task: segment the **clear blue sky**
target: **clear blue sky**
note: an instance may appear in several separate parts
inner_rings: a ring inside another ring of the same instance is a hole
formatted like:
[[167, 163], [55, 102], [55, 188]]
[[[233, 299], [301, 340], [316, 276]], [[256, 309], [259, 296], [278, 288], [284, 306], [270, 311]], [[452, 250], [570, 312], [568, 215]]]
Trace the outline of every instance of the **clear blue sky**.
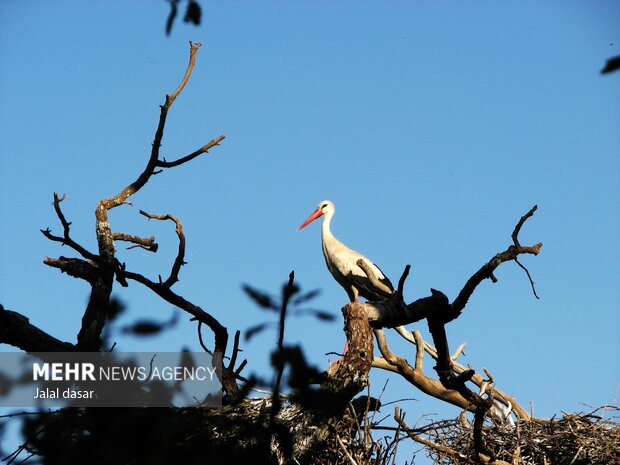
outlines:
[[[167, 273], [177, 246], [172, 225], [146, 221], [137, 210], [173, 214], [183, 221], [188, 242], [187, 261], [176, 290], [217, 317], [232, 332], [274, 317], [259, 310], [241, 291], [242, 282], [277, 293], [292, 269], [304, 289], [320, 288], [323, 292], [312, 305], [338, 315], [337, 323], [321, 324], [308, 317], [289, 320], [285, 341], [301, 344], [312, 361], [326, 367], [325, 352], [340, 350], [344, 341], [339, 311], [348, 299], [324, 267], [318, 223], [298, 233], [296, 229], [321, 199], [333, 199], [338, 209], [332, 228], [339, 239], [373, 259], [395, 283], [407, 262], [414, 267], [405, 292], [408, 301], [427, 295], [432, 286], [453, 298], [473, 271], [508, 245], [516, 220], [536, 203], [541, 208], [522, 230], [522, 243], [545, 242], [540, 256], [522, 258], [533, 274], [541, 300], [534, 299], [524, 273], [512, 262], [497, 270], [498, 283], [483, 282], [460, 318], [447, 328], [452, 345], [468, 342], [464, 363], [491, 370], [499, 386], [541, 416], [619, 401], [619, 277], [620, 74], [599, 75], [606, 58], [620, 54], [619, 2], [532, 1], [504, 2], [203, 1], [203, 24], [196, 29], [177, 20], [170, 38], [164, 35], [167, 2], [4, 1], [0, 3], [0, 111], [2, 220], [0, 224], [0, 302], [61, 339], [75, 341], [89, 287], [42, 264], [43, 256], [75, 255], [42, 237], [39, 228], [61, 231], [51, 204], [53, 191], [68, 194], [63, 206], [76, 240], [95, 250], [94, 211], [97, 200], [114, 194], [135, 179], [146, 163], [163, 97], [175, 88], [186, 67], [189, 39], [203, 43], [191, 81], [170, 111], [162, 153], [168, 160], [187, 154], [222, 133], [227, 139], [209, 155], [157, 176], [133, 199], [134, 207], [117, 208], [110, 216], [113, 230], [157, 237], [161, 250], [155, 255], [118, 246], [120, 260], [151, 277]], [[184, 320], [162, 339], [115, 338], [120, 350], [199, 348], [193, 325]], [[125, 322], [139, 317], [168, 318], [174, 310], [134, 283], [116, 293], [130, 307]], [[385, 400], [416, 396], [420, 401], [403, 404], [412, 420], [427, 412], [456, 417], [458, 411], [425, 397], [392, 375]], [[268, 374], [268, 356], [276, 336], [271, 330], [244, 345], [250, 371]], [[414, 351], [391, 336], [393, 348], [411, 360]], [[386, 377], [378, 372], [373, 379], [376, 394]]]

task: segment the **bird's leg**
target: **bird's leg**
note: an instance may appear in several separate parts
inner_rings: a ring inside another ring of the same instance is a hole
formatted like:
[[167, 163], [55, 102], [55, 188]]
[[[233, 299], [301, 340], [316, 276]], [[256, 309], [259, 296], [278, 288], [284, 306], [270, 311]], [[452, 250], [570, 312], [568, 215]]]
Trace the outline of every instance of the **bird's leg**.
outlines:
[[331, 367], [344, 359], [344, 357], [348, 351], [348, 340], [346, 340], [345, 343], [342, 356], [333, 362], [329, 361], [329, 366]]

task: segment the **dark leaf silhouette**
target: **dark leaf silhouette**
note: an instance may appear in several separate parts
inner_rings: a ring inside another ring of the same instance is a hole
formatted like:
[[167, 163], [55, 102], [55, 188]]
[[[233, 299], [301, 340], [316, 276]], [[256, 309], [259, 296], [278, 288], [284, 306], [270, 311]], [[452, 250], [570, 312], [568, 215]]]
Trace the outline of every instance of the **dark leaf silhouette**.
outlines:
[[132, 333], [138, 335], [153, 335], [163, 330], [162, 324], [154, 321], [139, 321], [129, 326], [123, 327], [122, 332], [125, 333]]
[[299, 314], [308, 314], [313, 316], [323, 321], [332, 321], [335, 319], [335, 315], [331, 313], [325, 311], [313, 309], [304, 309], [299, 311]]
[[607, 60], [605, 67], [601, 70], [601, 74], [605, 74], [610, 73], [616, 71], [620, 68], [620, 55], [611, 58]]
[[292, 299], [292, 304], [295, 305], [299, 305], [303, 303], [305, 303], [315, 298], [316, 297], [320, 294], [320, 290], [319, 289], [315, 289], [299, 296], [294, 299]]
[[271, 322], [266, 322], [251, 327], [247, 330], [244, 337], [246, 341], [248, 341], [256, 335], [261, 332], [269, 326], [271, 326], [274, 324]]
[[125, 305], [117, 298], [111, 298], [109, 302], [106, 315], [107, 315], [107, 321], [110, 322], [114, 321], [125, 309]]
[[271, 297], [267, 294], [263, 292], [253, 288], [247, 284], [243, 286], [244, 292], [256, 303], [263, 308], [267, 308], [273, 310], [278, 310], [278, 306], [274, 303]]
[[167, 19], [166, 24], [166, 35], [170, 35], [173, 23], [176, 17], [177, 13], [177, 6], [178, 0], [169, 0], [171, 8], [171, 10]]
[[126, 334], [128, 333], [140, 336], [147, 336], [154, 335], [166, 329], [173, 327], [178, 322], [178, 313], [175, 311], [169, 321], [160, 322], [153, 320], [139, 320], [132, 324], [125, 326], [120, 329], [120, 332]]
[[277, 366], [282, 363], [290, 365], [290, 373], [288, 382], [290, 386], [298, 389], [307, 387], [319, 376], [320, 371], [308, 363], [302, 349], [298, 346], [292, 346], [283, 348], [282, 352], [276, 352], [272, 353], [272, 365]]
[[[186, 11], [183, 20], [184, 22], [196, 25], [200, 25], [202, 12], [200, 6], [196, 0], [188, 0]], [[166, 22], [166, 35], [170, 35], [172, 28], [178, 12], [178, 5], [181, 0], [168, 0], [171, 9]]]
[[201, 10], [200, 6], [197, 2], [193, 0], [189, 0], [186, 11], [184, 19], [185, 22], [189, 22], [195, 25], [199, 25], [201, 18]]

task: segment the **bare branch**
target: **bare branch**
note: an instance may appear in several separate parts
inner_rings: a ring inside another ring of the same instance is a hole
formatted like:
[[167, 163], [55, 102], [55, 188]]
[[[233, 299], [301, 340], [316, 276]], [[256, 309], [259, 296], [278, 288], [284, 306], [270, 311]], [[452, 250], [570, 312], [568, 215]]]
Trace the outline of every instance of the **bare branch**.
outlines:
[[535, 284], [528, 269], [518, 261], [518, 260], [515, 256], [514, 260], [518, 265], [520, 267], [524, 270], [527, 276], [531, 286], [534, 296], [538, 299], [540, 298], [537, 293], [535, 288]]
[[53, 203], [54, 209], [63, 227], [63, 237], [56, 236], [52, 234], [50, 229], [41, 230], [44, 236], [50, 240], [64, 244], [62, 245], [67, 245], [78, 252], [85, 258], [91, 260], [96, 261], [100, 258], [98, 256], [90, 252], [72, 239], [70, 236], [70, 228], [71, 222], [67, 221], [59, 204], [67, 198], [65, 193], [61, 198], [55, 191], [53, 195], [54, 199]]
[[[375, 328], [396, 327], [426, 319], [430, 316], [436, 321], [440, 321], [444, 324], [458, 318], [477, 286], [486, 278], [496, 281], [493, 271], [502, 263], [511, 260], [516, 260], [519, 254], [532, 254], [537, 255], [542, 247], [542, 242], [530, 247], [511, 245], [504, 251], [497, 254], [470, 277], [454, 301], [450, 304], [448, 298], [439, 291], [431, 289], [431, 296], [419, 299], [406, 305], [402, 298], [402, 292], [396, 291], [389, 298], [379, 302], [366, 302], [366, 308], [371, 326]], [[379, 288], [383, 287], [367, 264], [362, 263], [361, 266], [368, 276], [369, 280]], [[516, 237], [526, 219], [533, 215], [535, 209], [531, 209], [527, 214], [523, 216], [513, 232]], [[402, 288], [409, 270], [407, 266], [399, 283], [399, 288]], [[528, 276], [533, 287], [533, 283], [528, 271]]]
[[28, 318], [15, 311], [7, 310], [0, 304], [0, 343], [8, 344], [18, 348], [26, 352], [70, 352], [76, 350], [74, 345], [57, 339], [30, 323]]
[[166, 101], [165, 106], [170, 107], [176, 98], [183, 89], [187, 83], [190, 77], [192, 72], [195, 65], [196, 55], [198, 50], [202, 44], [200, 43], [192, 43], [192, 41], [189, 41], [190, 49], [190, 56], [188, 66], [184, 76], [181, 82], [178, 87], [174, 90], [172, 94], [166, 97]]
[[194, 44], [190, 41], [190, 59], [184, 76], [181, 82], [171, 95], [166, 95], [165, 104], [160, 106], [160, 116], [158, 126], [155, 135], [149, 160], [144, 170], [134, 182], [125, 188], [115, 196], [99, 202], [107, 211], [125, 202], [127, 198], [134, 194], [138, 191], [147, 183], [151, 176], [157, 173], [156, 168], [170, 167], [175, 166], [190, 160], [203, 153], [211, 147], [218, 144], [224, 137], [222, 136], [207, 144], [196, 151], [180, 160], [170, 163], [159, 161], [159, 151], [162, 142], [167, 114], [174, 101], [186, 85], [192, 73], [195, 64], [197, 51], [201, 45], [200, 43]]
[[[224, 390], [232, 396], [236, 396], [238, 392], [238, 387], [235, 380], [237, 376], [225, 366], [223, 362], [223, 358], [226, 351], [228, 340], [228, 333], [227, 328], [220, 323], [217, 319], [210, 314], [206, 312], [200, 307], [190, 302], [183, 297], [175, 293], [166, 282], [160, 282], [156, 283], [152, 281], [140, 274], [124, 270], [116, 271], [124, 278], [139, 282], [154, 292], [164, 300], [192, 315], [199, 323], [199, 330], [200, 332], [200, 323], [207, 325], [214, 334], [214, 349], [212, 352], [208, 350], [202, 341], [202, 334], [199, 332], [202, 348], [206, 351], [213, 354], [213, 366], [222, 366], [221, 381]], [[216, 371], [219, 377], [219, 371]]]
[[220, 143], [225, 137], [224, 135], [220, 135], [220, 136], [212, 140], [208, 143], [202, 147], [188, 155], [171, 162], [167, 162], [165, 159], [157, 162], [157, 166], [164, 168], [169, 168], [177, 166], [187, 162], [204, 153], [207, 153], [209, 149], [220, 144]]
[[232, 352], [228, 366], [226, 367], [230, 372], [234, 373], [235, 378], [243, 381], [247, 381], [244, 377], [240, 376], [241, 371], [243, 370], [247, 363], [247, 359], [245, 359], [240, 363], [238, 368], [234, 369], [237, 361], [238, 354], [240, 351], [239, 347], [241, 330], [237, 330], [235, 333]]
[[43, 261], [48, 266], [60, 269], [62, 273], [66, 273], [70, 276], [77, 278], [83, 279], [92, 284], [93, 284], [99, 275], [98, 269], [94, 263], [76, 258], [61, 257], [57, 259], [45, 257]]
[[421, 368], [413, 367], [403, 358], [393, 353], [389, 348], [385, 335], [382, 330], [374, 330], [375, 337], [377, 341], [377, 345], [383, 357], [375, 357], [372, 365], [374, 367], [398, 373], [417, 388], [426, 394], [462, 408], [471, 410], [471, 404], [455, 390], [446, 389], [438, 380], [428, 377], [423, 373]]
[[[390, 352], [385, 335], [377, 339], [377, 344], [384, 358], [374, 358], [373, 367], [399, 373], [409, 382], [427, 394], [465, 409], [469, 408], [469, 402], [455, 391], [448, 390], [438, 381], [423, 374], [423, 352], [428, 353], [433, 359], [437, 360], [437, 352], [433, 346], [422, 339], [420, 332], [416, 330], [412, 334], [402, 327], [396, 327], [396, 331], [409, 342], [416, 345], [416, 360], [415, 367], [411, 367], [406, 360]], [[496, 400], [508, 407], [520, 418], [525, 419], [532, 418], [517, 402], [513, 397], [494, 387], [492, 389]], [[477, 386], [482, 386], [485, 381], [482, 376], [465, 366], [453, 361], [452, 366], [453, 371], [458, 375], [465, 373], [471, 376], [469, 380]], [[492, 416], [498, 416], [498, 411], [492, 410]], [[465, 346], [464, 342], [455, 353]], [[378, 333], [375, 329], [375, 337]]]
[[452, 362], [453, 361], [456, 361], [461, 354], [463, 353], [466, 346], [466, 343], [464, 342], [458, 347], [451, 357]]
[[409, 274], [411, 266], [407, 264], [399, 280], [398, 284], [397, 291], [396, 291], [399, 298], [402, 299], [403, 297], [404, 284]]
[[469, 457], [449, 447], [436, 443], [416, 434], [408, 427], [403, 418], [399, 407], [396, 407], [394, 418], [395, 420], [406, 434], [413, 440], [442, 454], [449, 456], [457, 457], [467, 463], [474, 465], [481, 463], [485, 464], [490, 463], [497, 465], [512, 465], [507, 462], [493, 458], [483, 453], [478, 454], [480, 461], [476, 460], [475, 458]]
[[[209, 354], [212, 354], [212, 351], [207, 348], [204, 342], [201, 329], [203, 324], [202, 322], [198, 320], [198, 324], [197, 327], [199, 342], [204, 351]], [[192, 318], [195, 319], [197, 318]]]
[[157, 252], [158, 248], [158, 244], [155, 242], [155, 238], [152, 236], [148, 238], [142, 238], [134, 235], [123, 233], [119, 233], [115, 232], [111, 234], [115, 241], [121, 241], [130, 242], [136, 244], [133, 246], [127, 248], [129, 249], [139, 247], [152, 252]]
[[419, 330], [415, 330], [413, 333], [416, 345], [416, 354], [415, 369], [421, 371], [423, 370], [424, 348], [424, 343], [421, 334]]
[[538, 255], [543, 244], [541, 242], [530, 247], [526, 246], [521, 246], [518, 240], [518, 234], [525, 221], [533, 215], [538, 206], [535, 206], [523, 216], [516, 225], [512, 235], [514, 245], [510, 246], [504, 251], [497, 254], [488, 262], [484, 265], [469, 279], [452, 304], [453, 310], [453, 319], [457, 318], [464, 308], [475, 289], [484, 279], [489, 278], [494, 282], [498, 281], [492, 273], [499, 265], [507, 261], [514, 260], [521, 254], [529, 254]]
[[226, 328], [220, 324], [218, 320], [198, 306], [190, 302], [170, 289], [165, 283], [156, 283], [152, 281], [140, 274], [124, 270], [121, 272], [125, 278], [138, 282], [149, 288], [166, 301], [192, 315], [197, 320], [207, 325], [215, 334], [216, 339], [215, 344], [215, 352], [224, 352], [228, 338], [228, 334]]
[[538, 207], [537, 205], [534, 205], [526, 214], [521, 217], [519, 221], [515, 227], [511, 236], [514, 244], [517, 247], [521, 247], [518, 239], [518, 235], [525, 221], [529, 218], [534, 214]]
[[140, 209], [140, 214], [150, 219], [165, 220], [170, 220], [174, 222], [176, 226], [176, 233], [179, 239], [178, 253], [173, 264], [170, 275], [163, 285], [167, 287], [171, 287], [175, 283], [179, 281], [178, 276], [180, 269], [186, 262], [184, 261], [185, 251], [185, 239], [181, 221], [169, 214], [163, 215], [158, 215], [150, 214]]

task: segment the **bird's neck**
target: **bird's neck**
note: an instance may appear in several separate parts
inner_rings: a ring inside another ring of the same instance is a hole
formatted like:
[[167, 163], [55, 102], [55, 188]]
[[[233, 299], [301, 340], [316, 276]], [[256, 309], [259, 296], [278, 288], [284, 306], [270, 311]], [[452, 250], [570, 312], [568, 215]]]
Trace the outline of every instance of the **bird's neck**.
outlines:
[[329, 213], [324, 216], [322, 223], [322, 229], [321, 229], [323, 241], [327, 238], [332, 238], [334, 237], [331, 231], [330, 227], [332, 218], [332, 214]]

